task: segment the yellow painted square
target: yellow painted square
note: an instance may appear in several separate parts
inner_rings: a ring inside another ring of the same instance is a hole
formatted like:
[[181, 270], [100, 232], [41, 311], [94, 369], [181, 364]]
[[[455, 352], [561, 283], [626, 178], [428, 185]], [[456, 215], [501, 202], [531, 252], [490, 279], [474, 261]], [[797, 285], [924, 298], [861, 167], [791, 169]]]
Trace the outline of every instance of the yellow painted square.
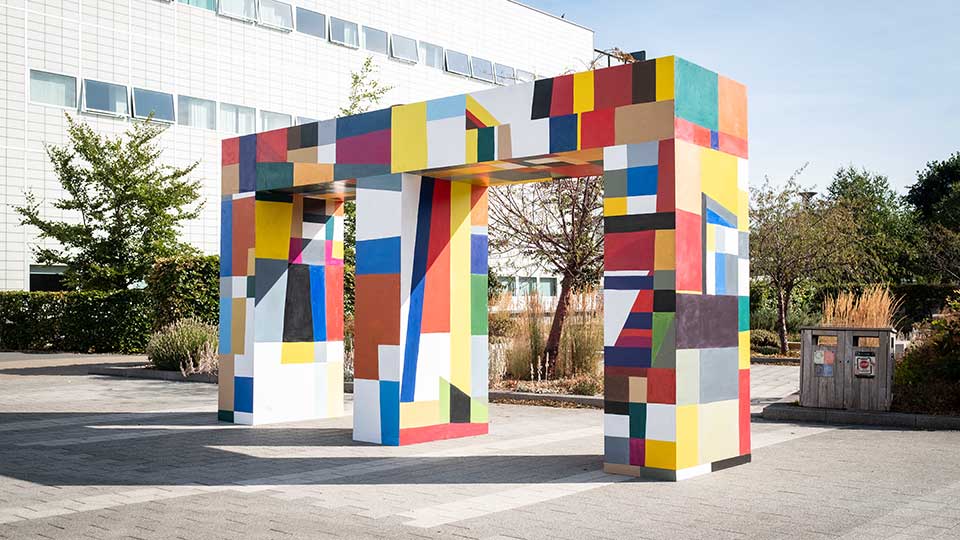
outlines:
[[254, 276], [255, 272], [256, 248], [252, 247], [247, 249], [247, 276]]
[[649, 467], [673, 470], [677, 470], [677, 466], [676, 443], [668, 441], [659, 441], [648, 439], [645, 442], [645, 466]]
[[467, 129], [465, 137], [465, 163], [469, 164], [472, 163], [477, 163], [478, 159], [478, 129]]
[[440, 405], [440, 401], [435, 400], [431, 401], [407, 402], [400, 403], [400, 428], [402, 429], [435, 425], [441, 423], [439, 415]]
[[676, 439], [677, 470], [699, 465], [699, 443], [698, 438], [699, 434], [698, 421], [698, 404], [676, 406]]
[[255, 201], [255, 210], [256, 258], [288, 260], [293, 205], [291, 203], [267, 201]]
[[621, 216], [627, 214], [627, 198], [625, 197], [604, 198], [604, 216]]
[[749, 231], [749, 193], [746, 191], [738, 190], [738, 205], [737, 209], [738, 227], [740, 231]]
[[716, 237], [717, 225], [708, 223], [706, 226], [705, 251], [713, 253], [717, 252], [716, 251]]
[[573, 112], [576, 113], [591, 111], [594, 109], [594, 71], [586, 71], [573, 74], [574, 91], [573, 102]]
[[312, 363], [315, 361], [314, 342], [283, 342], [281, 348], [281, 364], [291, 364]]
[[395, 106], [391, 108], [391, 169], [393, 173], [427, 168], [427, 106], [426, 101], [407, 105]]
[[697, 405], [699, 409], [699, 429], [700, 463], [711, 463], [739, 455], [739, 399]]
[[675, 237], [675, 230], [656, 230], [655, 243], [655, 253], [654, 270], [674, 270], [676, 258], [675, 253], [676, 246]]
[[701, 177], [703, 193], [732, 213], [736, 213], [739, 203], [739, 192], [737, 180], [737, 158], [726, 153], [706, 148], [700, 148], [701, 156]]
[[470, 272], [471, 258], [471, 203], [472, 185], [462, 182], [450, 182], [450, 305], [454, 307], [450, 314], [450, 358], [455, 359], [450, 368], [450, 383], [469, 395], [471, 391], [471, 276]]
[[332, 241], [332, 257], [336, 259], [343, 259], [344, 255], [344, 243], [341, 241]]
[[668, 100], [674, 99], [674, 68], [675, 60], [673, 56], [669, 56], [656, 59], [656, 97], [657, 101]]
[[[343, 381], [343, 362], [326, 362], [325, 367], [327, 370], [327, 417], [343, 416], [344, 412], [344, 400], [343, 396], [344, 392]], [[322, 370], [324, 365], [319, 365]]]
[[647, 377], [629, 377], [629, 401], [632, 403], [647, 403]]
[[738, 333], [738, 352], [739, 356], [738, 369], [750, 369], [750, 331], [742, 331]]
[[675, 178], [676, 208], [698, 215], [701, 214], [702, 201], [701, 192], [701, 176], [700, 147], [679, 139], [675, 139]]

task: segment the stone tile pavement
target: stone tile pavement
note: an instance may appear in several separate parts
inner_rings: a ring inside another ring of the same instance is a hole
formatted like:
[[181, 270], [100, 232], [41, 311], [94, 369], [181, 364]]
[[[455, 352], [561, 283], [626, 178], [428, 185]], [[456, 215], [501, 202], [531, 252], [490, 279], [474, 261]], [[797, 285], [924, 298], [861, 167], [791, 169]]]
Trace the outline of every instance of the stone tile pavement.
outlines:
[[14, 360], [0, 354], [0, 538], [575, 538], [960, 538], [960, 432], [928, 432], [820, 427], [754, 422], [754, 463], [675, 484], [643, 481], [600, 473], [602, 442], [600, 410], [492, 405], [491, 435], [397, 448], [352, 443], [349, 418], [248, 428], [215, 423], [215, 387], [210, 385], [88, 376], [68, 365], [88, 359], [42, 357]]

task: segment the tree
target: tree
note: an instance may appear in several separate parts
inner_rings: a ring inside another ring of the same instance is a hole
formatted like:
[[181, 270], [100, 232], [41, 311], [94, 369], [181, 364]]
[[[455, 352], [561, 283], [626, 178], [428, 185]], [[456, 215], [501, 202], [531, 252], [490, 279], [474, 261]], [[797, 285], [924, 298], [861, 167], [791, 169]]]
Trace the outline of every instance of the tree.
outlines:
[[597, 282], [602, 271], [603, 252], [602, 177], [595, 177], [568, 178], [536, 183], [501, 186], [490, 190], [490, 225], [491, 249], [505, 255], [518, 255], [541, 263], [549, 270], [561, 276], [560, 291], [550, 331], [544, 351], [546, 358], [545, 372], [548, 378], [553, 374], [564, 322], [568, 312], [571, 290]]
[[863, 240], [862, 246], [865, 256], [857, 268], [857, 275], [874, 281], [899, 283], [912, 278], [912, 269], [916, 243], [914, 222], [903, 198], [892, 189], [886, 176], [850, 166], [837, 170], [827, 190], [828, 202], [845, 206], [854, 218], [858, 234]]
[[776, 294], [777, 306], [777, 327], [781, 353], [787, 352], [787, 334], [786, 319], [794, 289], [801, 284], [810, 282], [820, 284], [838, 281], [854, 272], [867, 255], [857, 247], [861, 239], [851, 211], [845, 205], [836, 204], [827, 198], [807, 197], [795, 180], [802, 171], [802, 167], [792, 175], [783, 188], [778, 189], [766, 178], [763, 186], [751, 189], [750, 226], [750, 246], [751, 268], [756, 277], [767, 280]]
[[910, 186], [908, 191], [907, 200], [916, 210], [921, 220], [926, 223], [938, 223], [954, 230], [960, 230], [960, 152], [952, 154], [946, 161], [932, 161], [927, 163], [926, 169], [918, 172], [917, 182]]
[[[363, 113], [368, 111], [370, 107], [379, 103], [386, 93], [394, 87], [380, 83], [376, 76], [378, 71], [370, 55], [364, 61], [359, 71], [351, 73], [351, 89], [348, 99], [348, 104], [339, 110], [339, 117]], [[353, 314], [355, 305], [356, 235], [356, 206], [355, 201], [346, 201], [344, 205], [344, 310], [346, 314]]]
[[134, 122], [124, 135], [113, 137], [99, 135], [90, 126], [67, 115], [69, 143], [63, 146], [48, 146], [46, 150], [66, 195], [52, 204], [54, 208], [79, 215], [79, 221], [47, 219], [37, 198], [28, 191], [25, 205], [14, 209], [21, 215], [21, 224], [33, 226], [40, 230], [38, 238], [57, 240], [58, 247], [34, 247], [38, 263], [67, 265], [64, 280], [68, 286], [79, 289], [106, 290], [125, 289], [136, 282], [142, 282], [157, 259], [195, 250], [178, 239], [180, 223], [199, 216], [202, 202], [190, 208], [200, 198], [200, 182], [186, 178], [200, 162], [181, 168], [160, 164], [161, 151], [156, 141], [166, 127], [150, 122]]

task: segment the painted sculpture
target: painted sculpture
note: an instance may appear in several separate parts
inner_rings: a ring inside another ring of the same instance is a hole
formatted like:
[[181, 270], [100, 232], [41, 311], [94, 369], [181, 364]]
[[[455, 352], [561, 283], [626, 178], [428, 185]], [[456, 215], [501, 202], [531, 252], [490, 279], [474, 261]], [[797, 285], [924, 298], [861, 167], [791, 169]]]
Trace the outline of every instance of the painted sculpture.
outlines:
[[682, 59], [667, 57], [492, 89], [229, 139], [223, 142], [219, 417], [227, 422], [254, 424], [336, 416], [343, 414], [343, 200], [356, 199], [356, 258], [354, 439], [392, 446], [486, 433], [488, 428], [487, 370], [487, 186], [602, 174], [604, 178], [605, 268], [604, 277], [605, 471], [678, 480], [750, 460], [748, 199], [746, 90], [743, 85]]

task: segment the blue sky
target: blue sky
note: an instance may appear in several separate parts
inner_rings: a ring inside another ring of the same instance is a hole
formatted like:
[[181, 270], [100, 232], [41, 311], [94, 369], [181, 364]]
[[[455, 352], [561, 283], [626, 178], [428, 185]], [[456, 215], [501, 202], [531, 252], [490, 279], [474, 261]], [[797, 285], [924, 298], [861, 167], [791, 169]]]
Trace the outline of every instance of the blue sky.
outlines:
[[800, 183], [824, 188], [838, 167], [851, 164], [887, 175], [896, 189], [902, 193], [929, 159], [944, 159], [960, 148], [960, 0], [887, 1], [883, 0], [718, 2], [697, 0], [588, 2], [567, 0], [526, 0], [526, 3], [594, 29], [597, 48], [619, 47], [627, 51], [646, 49], [648, 58], [677, 54], [748, 85], [751, 179], [756, 184], [766, 175], [779, 183], [805, 162], [809, 162]]

